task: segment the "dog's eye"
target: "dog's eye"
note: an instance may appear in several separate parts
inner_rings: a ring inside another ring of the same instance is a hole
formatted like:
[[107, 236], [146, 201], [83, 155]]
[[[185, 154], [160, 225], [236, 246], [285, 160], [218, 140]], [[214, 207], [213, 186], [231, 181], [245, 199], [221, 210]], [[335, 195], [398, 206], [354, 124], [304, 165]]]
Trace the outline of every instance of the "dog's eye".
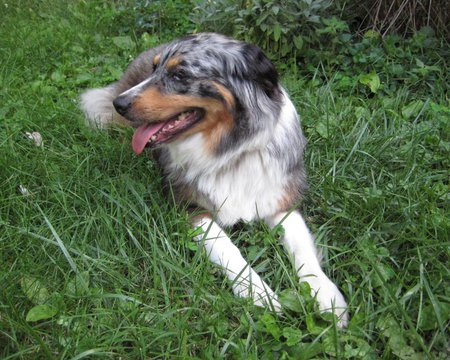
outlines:
[[170, 79], [174, 80], [175, 81], [180, 81], [186, 78], [186, 74], [184, 72], [180, 71], [175, 71], [177, 72], [173, 72], [169, 75]]

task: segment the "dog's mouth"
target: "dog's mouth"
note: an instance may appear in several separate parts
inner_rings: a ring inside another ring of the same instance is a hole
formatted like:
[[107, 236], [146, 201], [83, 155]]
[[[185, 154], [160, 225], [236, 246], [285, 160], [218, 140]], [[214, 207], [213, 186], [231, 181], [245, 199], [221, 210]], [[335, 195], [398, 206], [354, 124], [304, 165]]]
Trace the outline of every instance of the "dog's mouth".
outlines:
[[146, 123], [139, 126], [134, 133], [132, 141], [132, 146], [133, 150], [137, 155], [141, 154], [146, 147], [153, 147], [170, 141], [183, 132], [202, 119], [204, 115], [204, 110], [200, 109], [188, 109], [164, 121], [151, 123]]

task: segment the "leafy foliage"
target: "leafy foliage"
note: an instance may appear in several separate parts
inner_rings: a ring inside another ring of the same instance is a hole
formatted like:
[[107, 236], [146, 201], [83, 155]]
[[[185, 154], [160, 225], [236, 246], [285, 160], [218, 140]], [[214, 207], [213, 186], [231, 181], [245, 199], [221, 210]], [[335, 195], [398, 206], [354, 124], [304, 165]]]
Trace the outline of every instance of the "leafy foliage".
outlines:
[[239, 1], [223, 0], [219, 1], [197, 0], [192, 18], [198, 29], [222, 32], [250, 42], [258, 44], [263, 48], [283, 56], [292, 55], [301, 50], [306, 42], [315, 42], [313, 30], [319, 25], [323, 15], [330, 6], [330, 0], [319, 0], [281, 1], [265, 0]]
[[[339, 90], [346, 91], [355, 91], [359, 93], [368, 95], [380, 92], [391, 95], [395, 94], [400, 88], [405, 87], [424, 96], [435, 90], [448, 92], [449, 86], [442, 76], [448, 67], [448, 56], [445, 42], [435, 37], [432, 29], [425, 27], [408, 39], [402, 39], [396, 35], [388, 35], [383, 40], [377, 32], [370, 30], [360, 39], [348, 33], [344, 27], [337, 27], [338, 30], [328, 31], [320, 30], [321, 35], [329, 37], [323, 43], [333, 44], [326, 47], [321, 45], [314, 49], [308, 49], [300, 54], [297, 64], [299, 73], [312, 75], [317, 80], [317, 76], [326, 73]], [[324, 69], [323, 73], [320, 69]]]
[[118, 29], [122, 32], [132, 35], [142, 36], [145, 33], [157, 38], [159, 43], [169, 41], [173, 38], [183, 36], [193, 31], [195, 25], [190, 21], [189, 16], [192, 6], [191, 1], [175, 0], [128, 0], [118, 2], [117, 9], [117, 16], [119, 23]]

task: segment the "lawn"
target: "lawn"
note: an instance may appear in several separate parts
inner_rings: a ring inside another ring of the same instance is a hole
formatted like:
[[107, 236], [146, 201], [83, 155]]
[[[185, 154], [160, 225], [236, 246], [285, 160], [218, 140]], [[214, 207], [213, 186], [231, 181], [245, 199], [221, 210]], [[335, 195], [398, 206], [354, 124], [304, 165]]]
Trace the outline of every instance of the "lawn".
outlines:
[[[277, 240], [279, 234], [258, 223], [246, 224], [229, 230], [257, 271], [278, 292], [285, 311], [280, 317], [233, 296], [229, 285], [191, 240], [187, 212], [162, 193], [160, 175], [150, 157], [133, 155], [130, 130], [121, 128], [103, 131], [86, 127], [77, 105], [79, 94], [86, 88], [105, 85], [117, 79], [128, 62], [141, 51], [184, 31], [183, 26], [141, 36], [130, 31], [134, 25], [130, 12], [104, 1], [16, 1], [0, 4], [0, 359], [164, 358], [317, 359], [448, 359], [450, 310], [449, 257], [450, 246], [449, 177], [450, 153], [449, 46], [425, 31], [408, 40], [388, 40], [381, 45], [373, 34], [343, 50], [331, 49], [324, 58], [310, 53], [302, 62], [278, 60], [283, 81], [301, 115], [303, 128], [309, 140], [306, 158], [310, 187], [302, 209], [323, 253], [325, 272], [340, 286], [349, 303], [351, 319], [348, 329], [336, 329], [332, 317], [320, 314], [306, 287], [299, 284], [293, 269]], [[42, 138], [40, 145], [26, 134], [38, 131]], [[361, 71], [364, 60], [374, 68]], [[326, 59], [343, 59], [339, 66]]]

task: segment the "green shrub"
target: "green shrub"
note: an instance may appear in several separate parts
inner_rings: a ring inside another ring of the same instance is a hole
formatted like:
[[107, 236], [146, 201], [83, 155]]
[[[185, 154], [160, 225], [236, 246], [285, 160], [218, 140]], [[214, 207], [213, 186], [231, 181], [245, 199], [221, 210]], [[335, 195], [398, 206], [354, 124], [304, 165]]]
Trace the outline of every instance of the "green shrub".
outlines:
[[119, 21], [123, 24], [118, 26], [126, 33], [133, 33], [138, 36], [147, 33], [158, 38], [162, 42], [191, 33], [194, 29], [194, 25], [188, 17], [193, 6], [189, 1], [177, 0], [127, 0], [119, 3], [117, 8]]
[[277, 53], [282, 57], [295, 54], [303, 48], [305, 43], [315, 42], [317, 37], [314, 30], [322, 25], [321, 20], [330, 6], [330, 0], [302, 0], [298, 1], [290, 0], [281, 1], [267, 0], [250, 0], [244, 1], [222, 0], [217, 1], [201, 0], [195, 0], [196, 7], [191, 18], [200, 31], [215, 31], [231, 35], [249, 42], [254, 43], [273, 53]]
[[305, 49], [295, 61], [295, 69], [303, 75], [314, 79], [315, 82], [330, 81], [330, 77], [335, 84], [336, 88], [348, 93], [357, 90], [360, 95], [372, 96], [377, 93], [394, 96], [399, 89], [405, 86], [419, 94], [427, 94], [449, 89], [442, 70], [449, 67], [445, 62], [447, 52], [445, 42], [436, 38], [434, 31], [430, 28], [424, 27], [410, 38], [404, 39], [394, 34], [388, 35], [383, 38], [380, 33], [369, 29], [361, 38], [344, 30], [324, 33], [323, 29], [316, 30], [322, 35], [322, 41], [313, 48]]

